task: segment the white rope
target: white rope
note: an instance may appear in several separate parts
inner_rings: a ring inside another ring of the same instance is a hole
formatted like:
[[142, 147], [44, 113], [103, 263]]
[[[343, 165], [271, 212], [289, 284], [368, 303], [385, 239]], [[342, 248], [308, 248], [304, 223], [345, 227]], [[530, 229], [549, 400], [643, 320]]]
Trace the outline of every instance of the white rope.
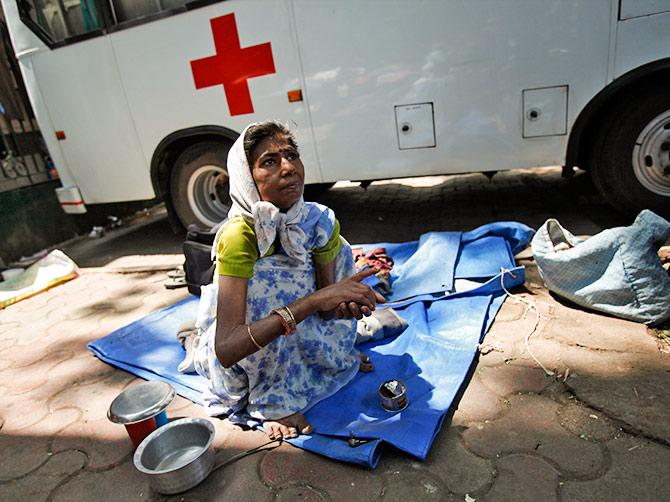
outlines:
[[525, 348], [534, 361], [540, 366], [547, 376], [554, 376], [554, 373], [546, 368], [533, 353], [530, 347], [530, 337], [534, 334], [538, 327], [542, 317], [537, 307], [533, 301], [527, 300], [519, 295], [514, 294], [508, 291], [504, 283], [504, 279], [505, 273], [509, 273], [514, 278], [513, 272], [504, 268], [501, 268], [501, 286], [508, 296], [512, 298], [516, 301], [525, 304], [526, 308], [523, 315], [523, 319], [525, 319], [529, 310], [534, 312], [536, 316], [536, 320], [532, 329], [525, 337]]

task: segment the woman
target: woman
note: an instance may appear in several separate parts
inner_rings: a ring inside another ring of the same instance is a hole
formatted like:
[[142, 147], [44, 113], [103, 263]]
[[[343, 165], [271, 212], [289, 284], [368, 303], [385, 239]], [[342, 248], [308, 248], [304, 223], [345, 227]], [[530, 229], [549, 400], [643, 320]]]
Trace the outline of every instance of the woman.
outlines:
[[[229, 151], [228, 162], [232, 206], [227, 220], [217, 234], [216, 322], [208, 326], [199, 323], [203, 334], [199, 345], [196, 369], [211, 382], [205, 400], [212, 414], [244, 411], [262, 423], [270, 438], [290, 437], [313, 432], [302, 413], [349, 382], [359, 369], [372, 370], [369, 359], [360, 355], [354, 347], [356, 328], [354, 319], [369, 315], [384, 298], [359, 281], [378, 271], [370, 269], [349, 277], [354, 269], [350, 246], [339, 236], [339, 225], [332, 211], [324, 206], [303, 201], [304, 170], [295, 140], [285, 127], [273, 121], [248, 126]], [[202, 304], [207, 304], [206, 295], [212, 291], [203, 294]]]

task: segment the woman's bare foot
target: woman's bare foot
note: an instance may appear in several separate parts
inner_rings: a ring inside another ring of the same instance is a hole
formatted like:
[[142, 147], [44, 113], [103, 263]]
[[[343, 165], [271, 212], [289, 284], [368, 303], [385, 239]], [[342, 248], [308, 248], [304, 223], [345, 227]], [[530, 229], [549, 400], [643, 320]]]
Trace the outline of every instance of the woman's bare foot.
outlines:
[[360, 354], [359, 352], [360, 366], [360, 371], [365, 373], [370, 372], [374, 370], [374, 366], [369, 357], [361, 352]]
[[294, 438], [301, 434], [309, 434], [313, 432], [313, 428], [301, 413], [296, 413], [277, 420], [263, 422], [263, 426], [268, 437], [273, 440], [278, 439], [283, 439]]

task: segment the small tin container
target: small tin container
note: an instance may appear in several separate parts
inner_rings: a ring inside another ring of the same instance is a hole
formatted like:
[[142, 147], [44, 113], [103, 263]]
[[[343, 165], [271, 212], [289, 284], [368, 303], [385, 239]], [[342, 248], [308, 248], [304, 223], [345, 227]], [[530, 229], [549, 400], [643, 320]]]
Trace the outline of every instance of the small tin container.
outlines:
[[110, 421], [124, 425], [135, 447], [139, 445], [150, 433], [167, 423], [167, 416], [166, 409], [175, 397], [175, 390], [170, 384], [160, 381], [149, 381], [130, 387], [117, 396], [111, 404], [107, 414]]
[[408, 406], [407, 391], [407, 387], [402, 381], [396, 380], [387, 380], [379, 387], [379, 393], [381, 400], [381, 405], [386, 411], [393, 412], [401, 411]]

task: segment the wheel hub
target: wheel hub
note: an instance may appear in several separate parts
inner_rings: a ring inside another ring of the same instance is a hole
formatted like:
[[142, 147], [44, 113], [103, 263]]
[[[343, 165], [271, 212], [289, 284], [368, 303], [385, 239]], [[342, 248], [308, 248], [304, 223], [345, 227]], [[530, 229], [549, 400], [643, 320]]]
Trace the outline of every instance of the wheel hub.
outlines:
[[636, 178], [645, 188], [654, 193], [666, 197], [670, 197], [670, 109], [655, 118], [641, 131], [636, 140], [632, 158], [633, 168]]
[[227, 172], [224, 168], [214, 165], [206, 165], [200, 167], [194, 171], [188, 181], [187, 190], [187, 197], [189, 206], [191, 210], [198, 219], [211, 227], [222, 221], [226, 216], [230, 207], [228, 188], [229, 185]]

